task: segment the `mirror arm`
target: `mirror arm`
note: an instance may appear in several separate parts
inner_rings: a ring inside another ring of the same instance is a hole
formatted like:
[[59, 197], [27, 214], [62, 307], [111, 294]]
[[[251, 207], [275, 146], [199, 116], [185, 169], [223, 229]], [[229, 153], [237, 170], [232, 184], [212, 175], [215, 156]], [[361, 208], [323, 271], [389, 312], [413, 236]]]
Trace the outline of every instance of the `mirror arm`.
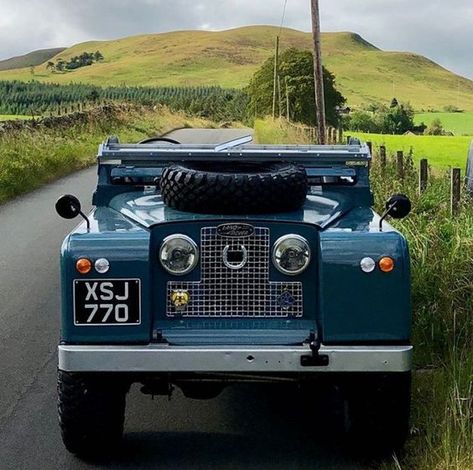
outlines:
[[392, 205], [388, 207], [381, 217], [379, 224], [379, 231], [382, 232], [383, 230], [383, 223], [385, 220], [389, 215], [393, 209], [397, 204], [397, 202], [396, 202], [392, 204]]
[[80, 210], [79, 214], [86, 222], [87, 228], [87, 232], [90, 232], [91, 226], [89, 218], [81, 211]]

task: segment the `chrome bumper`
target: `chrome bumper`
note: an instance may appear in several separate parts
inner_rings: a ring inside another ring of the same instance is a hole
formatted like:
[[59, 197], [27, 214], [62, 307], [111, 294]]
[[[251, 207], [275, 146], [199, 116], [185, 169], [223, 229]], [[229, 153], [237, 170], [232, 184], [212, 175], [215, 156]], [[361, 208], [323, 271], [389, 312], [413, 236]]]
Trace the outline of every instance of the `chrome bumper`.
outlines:
[[59, 369], [68, 372], [117, 372], [140, 373], [179, 373], [183, 372], [214, 373], [236, 372], [241, 373], [278, 373], [377, 372], [406, 372], [411, 370], [413, 347], [407, 346], [321, 346], [319, 354], [328, 358], [328, 364], [323, 366], [302, 366], [301, 357], [312, 355], [308, 346], [240, 346], [190, 347], [159, 345], [137, 346], [75, 346], [59, 345]]

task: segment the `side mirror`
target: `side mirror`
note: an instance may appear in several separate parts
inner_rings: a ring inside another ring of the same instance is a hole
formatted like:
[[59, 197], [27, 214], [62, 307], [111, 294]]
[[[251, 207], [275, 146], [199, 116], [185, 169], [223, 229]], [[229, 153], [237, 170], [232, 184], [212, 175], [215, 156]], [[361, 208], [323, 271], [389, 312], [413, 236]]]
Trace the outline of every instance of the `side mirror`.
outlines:
[[402, 194], [394, 194], [386, 203], [386, 209], [380, 220], [380, 231], [382, 231], [382, 225], [385, 219], [389, 216], [395, 219], [402, 219], [408, 216], [412, 209], [412, 204], [409, 198]]
[[55, 207], [57, 212], [59, 216], [65, 219], [73, 219], [80, 215], [81, 211], [81, 204], [79, 200], [75, 196], [71, 195], [65, 195], [60, 197], [56, 203]]
[[57, 201], [55, 205], [56, 211], [60, 217], [68, 220], [73, 219], [80, 215], [84, 218], [87, 223], [87, 230], [90, 230], [90, 222], [87, 217], [82, 211], [80, 202], [78, 198], [72, 195], [65, 195], [60, 197]]
[[395, 219], [402, 219], [408, 216], [412, 209], [412, 204], [409, 198], [402, 194], [396, 194], [391, 197], [386, 203], [386, 211], [388, 215]]

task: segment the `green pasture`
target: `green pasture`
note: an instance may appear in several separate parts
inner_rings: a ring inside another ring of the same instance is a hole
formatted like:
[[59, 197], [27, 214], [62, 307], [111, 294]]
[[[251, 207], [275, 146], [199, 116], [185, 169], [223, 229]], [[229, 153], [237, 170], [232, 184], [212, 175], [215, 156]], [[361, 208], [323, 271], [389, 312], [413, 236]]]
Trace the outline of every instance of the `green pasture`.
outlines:
[[441, 170], [453, 167], [465, 168], [469, 148], [472, 141], [473, 137], [463, 136], [440, 136], [394, 135], [373, 134], [359, 133], [349, 133], [350, 135], [358, 137], [365, 141], [370, 141], [376, 146], [385, 145], [387, 149], [388, 154], [394, 154], [400, 150], [409, 153], [412, 147], [414, 161], [417, 162], [423, 158], [427, 158], [431, 166]]
[[416, 124], [424, 123], [427, 125], [431, 124], [436, 119], [440, 119], [445, 130], [452, 132], [457, 136], [468, 135], [473, 136], [473, 112], [454, 113], [440, 112], [438, 113], [422, 113], [416, 114], [415, 119]]

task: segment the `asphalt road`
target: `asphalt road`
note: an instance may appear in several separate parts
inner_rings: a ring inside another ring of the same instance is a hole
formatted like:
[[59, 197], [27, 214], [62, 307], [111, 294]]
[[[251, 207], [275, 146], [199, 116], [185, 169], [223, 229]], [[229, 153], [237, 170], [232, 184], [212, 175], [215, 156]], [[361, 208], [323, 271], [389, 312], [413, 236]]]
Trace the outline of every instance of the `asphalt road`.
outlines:
[[[349, 469], [362, 468], [344, 455], [325, 433], [326, 423], [318, 421], [306, 413], [290, 390], [245, 385], [228, 388], [219, 398], [209, 401], [186, 400], [179, 391], [170, 402], [167, 398], [152, 399], [141, 394], [137, 385], [131, 390], [128, 400], [124, 445], [119, 454], [110, 459], [99, 462], [84, 462], [67, 453], [62, 445], [56, 417], [56, 347], [59, 334], [59, 250], [64, 236], [75, 224], [60, 219], [54, 212], [54, 201], [64, 192], [79, 196], [87, 210], [96, 179], [96, 168], [77, 173], [17, 199], [0, 207], [0, 469], [143, 469]], [[236, 136], [232, 131], [178, 131], [170, 136], [185, 142], [214, 142], [230, 140]]]

